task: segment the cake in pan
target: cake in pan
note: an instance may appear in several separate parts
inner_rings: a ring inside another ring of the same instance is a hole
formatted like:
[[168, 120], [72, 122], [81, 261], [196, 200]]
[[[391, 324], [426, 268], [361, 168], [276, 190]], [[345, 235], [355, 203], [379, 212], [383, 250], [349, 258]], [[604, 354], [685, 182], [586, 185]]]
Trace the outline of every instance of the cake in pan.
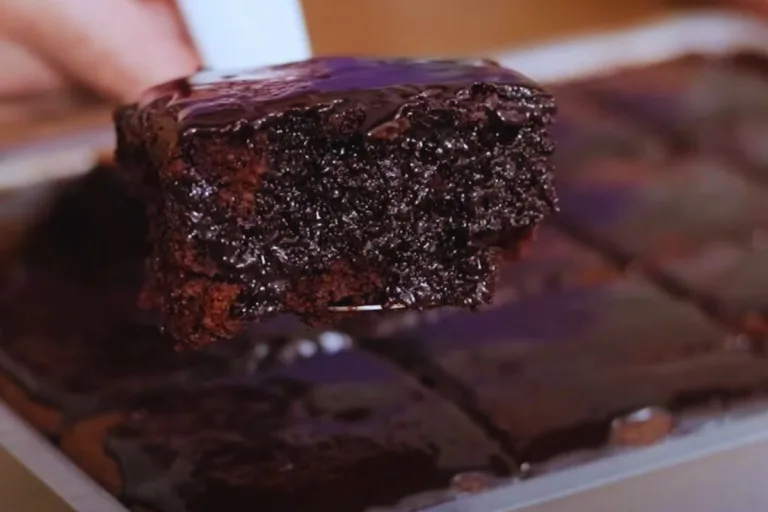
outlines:
[[[131, 509], [155, 512], [235, 510], [414, 510], [536, 474], [596, 448], [652, 442], [678, 432], [676, 424], [695, 413], [716, 416], [766, 391], [768, 362], [765, 357], [766, 315], [765, 204], [768, 194], [750, 138], [731, 145], [702, 145], [704, 124], [688, 122], [686, 91], [702, 88], [711, 91], [703, 103], [729, 100], [732, 90], [719, 83], [762, 80], [752, 59], [689, 59], [555, 87], [563, 124], [555, 128], [562, 212], [542, 222], [520, 261], [501, 265], [493, 302], [473, 312], [457, 307], [346, 317], [343, 323], [313, 327], [287, 316], [249, 325], [241, 334], [193, 352], [174, 350], [175, 340], [161, 329], [162, 319], [137, 307], [148, 251], [144, 209], [113, 169], [102, 169], [67, 185], [44, 220], [29, 233], [22, 251], [3, 271], [0, 304], [0, 395]], [[682, 135], [675, 139], [624, 105], [640, 101], [650, 86], [654, 84], [657, 103], [680, 106], [662, 111]], [[732, 125], [758, 130], [768, 125], [760, 110], [735, 109], [729, 114]], [[625, 104], [602, 100], [608, 93], [624, 97]]]

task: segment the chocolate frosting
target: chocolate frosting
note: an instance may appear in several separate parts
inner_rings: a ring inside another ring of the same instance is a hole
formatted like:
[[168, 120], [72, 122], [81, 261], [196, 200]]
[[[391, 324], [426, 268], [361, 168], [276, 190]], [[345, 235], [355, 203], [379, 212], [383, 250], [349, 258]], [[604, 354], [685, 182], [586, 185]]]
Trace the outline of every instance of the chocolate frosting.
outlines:
[[[396, 116], [402, 106], [418, 98], [431, 97], [452, 97], [476, 84], [486, 84], [532, 96], [546, 94], [529, 78], [490, 61], [419, 60], [373, 60], [354, 58], [328, 57], [271, 67], [233, 72], [203, 71], [191, 77], [160, 85], [147, 92], [141, 100], [139, 106], [169, 111], [182, 129], [214, 128], [241, 122], [257, 123], [291, 108], [322, 107], [344, 110], [365, 104], [367, 118], [363, 126], [368, 130]], [[506, 116], [512, 122], [534, 110], [535, 105], [522, 103], [520, 112], [507, 112]]]

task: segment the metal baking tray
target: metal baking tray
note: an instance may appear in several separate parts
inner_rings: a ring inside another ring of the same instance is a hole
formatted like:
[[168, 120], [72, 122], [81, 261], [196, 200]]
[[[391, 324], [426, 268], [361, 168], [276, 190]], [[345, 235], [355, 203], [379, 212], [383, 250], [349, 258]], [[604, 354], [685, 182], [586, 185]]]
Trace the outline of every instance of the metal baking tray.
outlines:
[[[632, 449], [612, 447], [572, 454], [543, 465], [529, 479], [501, 481], [481, 493], [448, 495], [448, 500], [423, 512], [577, 512], [626, 511], [677, 512], [684, 509], [700, 512], [761, 512], [768, 509], [768, 487], [761, 481], [768, 472], [768, 401], [743, 404], [738, 410], [693, 410], [676, 419], [675, 429], [664, 441], [649, 447]], [[558, 41], [496, 56], [499, 63], [519, 70], [542, 82], [561, 82], [614, 71], [621, 68], [651, 64], [690, 54], [723, 54], [739, 50], [768, 51], [768, 25], [750, 17], [727, 11], [693, 11], [626, 29]], [[60, 506], [44, 510], [87, 512], [127, 512], [117, 502], [0, 402], [0, 456], [6, 454], [18, 460], [34, 477], [61, 500]], [[77, 175], [90, 167], [114, 142], [110, 129], [99, 130], [59, 138], [41, 145], [32, 144], [0, 153], [0, 209], [8, 206], [2, 203], [2, 191], [30, 186], [29, 201], [14, 206], [34, 212], [46, 195], [44, 183]], [[27, 510], [20, 502], [13, 510]]]
[[87, 171], [114, 146], [114, 131], [109, 125], [85, 130], [78, 130], [73, 133], [65, 133], [39, 141], [30, 141], [5, 148], [0, 152], [0, 193], [46, 183], [60, 179], [70, 178]]
[[61, 453], [24, 422], [6, 405], [0, 402], [0, 467], [3, 471], [0, 483], [0, 509], [9, 512], [22, 512], [35, 510], [37, 512], [128, 512], [125, 508], [115, 499], [83, 473]]

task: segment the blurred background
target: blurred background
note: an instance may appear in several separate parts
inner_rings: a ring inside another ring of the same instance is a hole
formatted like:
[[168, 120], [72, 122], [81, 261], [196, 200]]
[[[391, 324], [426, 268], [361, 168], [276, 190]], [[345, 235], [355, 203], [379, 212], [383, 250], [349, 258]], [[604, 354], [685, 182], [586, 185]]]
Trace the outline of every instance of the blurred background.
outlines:
[[[491, 57], [549, 41], [625, 27], [663, 17], [680, 10], [723, 7], [760, 11], [768, 0], [479, 0], [301, 0], [314, 55], [425, 56], [463, 57], [468, 56]], [[0, 94], [0, 192], [33, 181], [81, 172], [91, 167], [94, 151], [109, 159], [113, 137], [111, 115], [116, 99], [104, 97], [85, 87], [69, 85], [65, 80], [58, 88], [42, 92], [33, 88], [17, 87], [13, 94]], [[12, 44], [2, 36], [11, 25], [2, 22], [4, 12], [8, 18], [8, 5], [25, 6], [36, 5], [22, 0], [1, 0], [7, 4], [0, 4], [0, 81], [4, 70], [13, 72]], [[65, 5], [75, 17], [85, 15], [90, 0], [72, 0], [72, 4], [58, 4], [54, 1], [50, 5]], [[33, 16], [41, 16], [40, 9], [30, 9]], [[153, 0], [134, 0], [150, 6]], [[48, 22], [57, 22], [54, 12]]]
[[376, 55], [428, 56], [433, 55], [481, 55], [497, 53], [522, 44], [529, 44], [563, 34], [587, 31], [628, 21], [638, 17], [652, 15], [669, 3], [661, 0], [472, 0], [390, 0], [386, 1], [358, 0], [302, 0], [315, 52], [322, 54], [357, 53]]
[[[768, 0], [389, 0], [300, 0], [314, 55], [340, 55], [450, 57], [491, 57], [554, 40], [632, 26], [680, 11], [713, 7], [768, 12]], [[37, 174], [48, 175], [66, 167], [83, 167], [84, 154], [61, 155], [60, 149], [74, 146], [69, 140], [57, 140], [77, 133], [79, 147], [83, 147], [82, 138], [94, 137], [92, 145], [105, 147], [104, 156], [111, 152], [111, 111], [118, 99], [95, 93], [91, 88], [58, 79], [55, 90], [16, 85], [12, 93], [5, 92], [0, 82], [0, 165], [22, 149], [23, 157], [52, 155], [57, 162], [34, 162], [33, 166], [44, 169]], [[10, 19], [8, 5], [32, 6], [37, 4], [23, 0], [1, 0], [0, 9], [0, 81], [20, 67], [19, 54], [6, 34], [16, 21]], [[31, 174], [15, 164], [0, 168], [0, 189], [7, 188]], [[59, 4], [54, 0], [40, 0], [40, 5], [65, 6], [71, 16], [86, 16], [91, 0], [74, 0], [70, 3]], [[125, 0], [147, 5], [164, 3], [159, 0]], [[52, 74], [66, 77], [67, 73], [51, 65]], [[48, 24], [55, 25], [58, 13], [49, 14]], [[60, 163], [64, 157], [72, 159], [73, 165], [64, 167]], [[39, 8], [28, 9], [34, 18], [41, 15]], [[25, 34], [27, 45], [36, 37], [33, 29], [31, 35]], [[110, 73], [109, 65], [94, 74]], [[51, 144], [57, 145], [57, 151], [46, 151]]]
[[[315, 55], [350, 54], [381, 56], [487, 56], [554, 38], [617, 27], [664, 14], [670, 10], [715, 3], [683, 0], [509, 0], [303, 0], [303, 7]], [[110, 121], [102, 100], [88, 91], [68, 90], [49, 94], [16, 94], [0, 98], [0, 147], [73, 127], [88, 126]], [[762, 0], [737, 0], [741, 3], [754, 3]], [[3, 42], [0, 38], [0, 61], [2, 57]]]

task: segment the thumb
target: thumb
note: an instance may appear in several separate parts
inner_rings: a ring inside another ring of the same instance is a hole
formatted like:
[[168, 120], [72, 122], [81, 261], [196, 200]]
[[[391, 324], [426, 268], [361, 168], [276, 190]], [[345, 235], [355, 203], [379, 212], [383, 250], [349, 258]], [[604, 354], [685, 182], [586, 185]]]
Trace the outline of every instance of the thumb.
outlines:
[[1, 0], [0, 5], [0, 29], [35, 52], [50, 64], [75, 80], [119, 101], [132, 101], [147, 87], [192, 73], [198, 68], [197, 56], [184, 37], [184, 32], [173, 6], [166, 2], [142, 0]]

